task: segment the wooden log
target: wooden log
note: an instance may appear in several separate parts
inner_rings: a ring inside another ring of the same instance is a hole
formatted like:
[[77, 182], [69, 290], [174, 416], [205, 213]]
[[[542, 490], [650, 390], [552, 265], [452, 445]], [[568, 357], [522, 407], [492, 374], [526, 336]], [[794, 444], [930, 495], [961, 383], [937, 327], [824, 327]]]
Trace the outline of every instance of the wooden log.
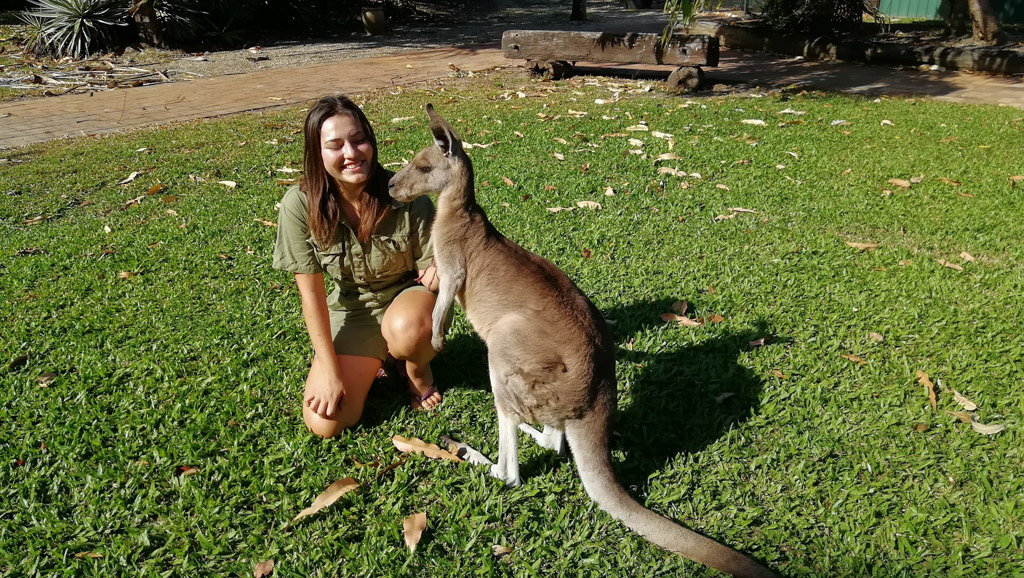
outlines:
[[664, 47], [657, 46], [661, 35], [654, 33], [619, 33], [539, 30], [510, 30], [504, 32], [502, 38], [503, 55], [507, 58], [543, 61], [573, 61], [671, 65], [684, 66], [717, 66], [719, 57], [719, 42], [717, 37], [705, 35], [673, 35]]

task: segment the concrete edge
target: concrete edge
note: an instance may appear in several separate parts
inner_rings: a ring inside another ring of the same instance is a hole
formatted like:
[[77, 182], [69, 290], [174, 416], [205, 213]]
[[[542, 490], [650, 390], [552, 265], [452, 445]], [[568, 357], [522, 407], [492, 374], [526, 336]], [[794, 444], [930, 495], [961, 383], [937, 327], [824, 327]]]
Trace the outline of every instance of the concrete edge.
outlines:
[[1024, 74], [1024, 56], [1021, 52], [987, 47], [955, 47], [931, 48], [912, 46], [900, 46], [860, 41], [841, 41], [834, 38], [793, 35], [772, 35], [748, 28], [720, 23], [699, 21], [685, 31], [691, 34], [705, 34], [719, 36], [722, 46], [734, 49], [746, 49], [800, 56], [810, 60], [838, 60], [874, 63], [916, 65], [937, 65], [949, 70], [965, 70], [1006, 74]]

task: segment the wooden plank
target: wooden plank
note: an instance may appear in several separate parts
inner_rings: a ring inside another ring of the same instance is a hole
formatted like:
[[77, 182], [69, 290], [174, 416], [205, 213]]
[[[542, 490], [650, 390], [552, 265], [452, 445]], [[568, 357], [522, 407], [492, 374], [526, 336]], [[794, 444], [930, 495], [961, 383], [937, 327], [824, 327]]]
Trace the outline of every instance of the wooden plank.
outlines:
[[553, 60], [689, 66], [718, 66], [719, 42], [717, 37], [705, 35], [673, 35], [663, 49], [658, 47], [659, 33], [619, 33], [537, 30], [510, 30], [504, 32], [502, 38], [503, 56], [512, 59], [541, 60]]

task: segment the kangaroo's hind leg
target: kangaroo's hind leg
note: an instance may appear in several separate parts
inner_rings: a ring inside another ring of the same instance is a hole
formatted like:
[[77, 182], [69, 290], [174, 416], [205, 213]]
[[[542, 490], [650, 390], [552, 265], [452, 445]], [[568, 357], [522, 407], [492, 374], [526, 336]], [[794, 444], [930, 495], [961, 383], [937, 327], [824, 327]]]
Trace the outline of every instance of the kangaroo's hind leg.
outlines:
[[552, 450], [562, 457], [568, 454], [564, 430], [550, 425], [545, 425], [543, 431], [539, 431], [533, 427], [527, 424], [520, 424], [519, 429], [528, 434], [535, 440], [537, 444], [546, 449]]
[[497, 462], [491, 468], [491, 474], [511, 486], [517, 486], [521, 484], [518, 455], [518, 426], [522, 420], [505, 406], [502, 393], [510, 386], [504, 381], [509, 378], [516, 379], [507, 374], [503, 375], [501, 363], [496, 363], [492, 356], [489, 370], [492, 389], [495, 395], [495, 403], [497, 411], [499, 440], [499, 450]]

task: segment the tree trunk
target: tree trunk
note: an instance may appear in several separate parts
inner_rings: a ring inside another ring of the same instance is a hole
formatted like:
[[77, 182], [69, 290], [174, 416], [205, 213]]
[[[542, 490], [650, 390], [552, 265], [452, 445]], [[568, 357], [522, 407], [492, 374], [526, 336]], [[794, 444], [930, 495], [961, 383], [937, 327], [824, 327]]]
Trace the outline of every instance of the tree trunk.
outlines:
[[152, 46], [159, 47], [165, 47], [159, 23], [157, 19], [153, 0], [132, 0], [132, 6], [129, 11], [137, 25], [139, 33], [140, 40]]
[[1003, 42], [1003, 34], [999, 20], [992, 6], [990, 0], [968, 0], [968, 4], [970, 15], [973, 25], [973, 40], [977, 43], [991, 45]]
[[586, 0], [572, 0], [572, 8], [570, 16], [570, 21], [586, 21]]

